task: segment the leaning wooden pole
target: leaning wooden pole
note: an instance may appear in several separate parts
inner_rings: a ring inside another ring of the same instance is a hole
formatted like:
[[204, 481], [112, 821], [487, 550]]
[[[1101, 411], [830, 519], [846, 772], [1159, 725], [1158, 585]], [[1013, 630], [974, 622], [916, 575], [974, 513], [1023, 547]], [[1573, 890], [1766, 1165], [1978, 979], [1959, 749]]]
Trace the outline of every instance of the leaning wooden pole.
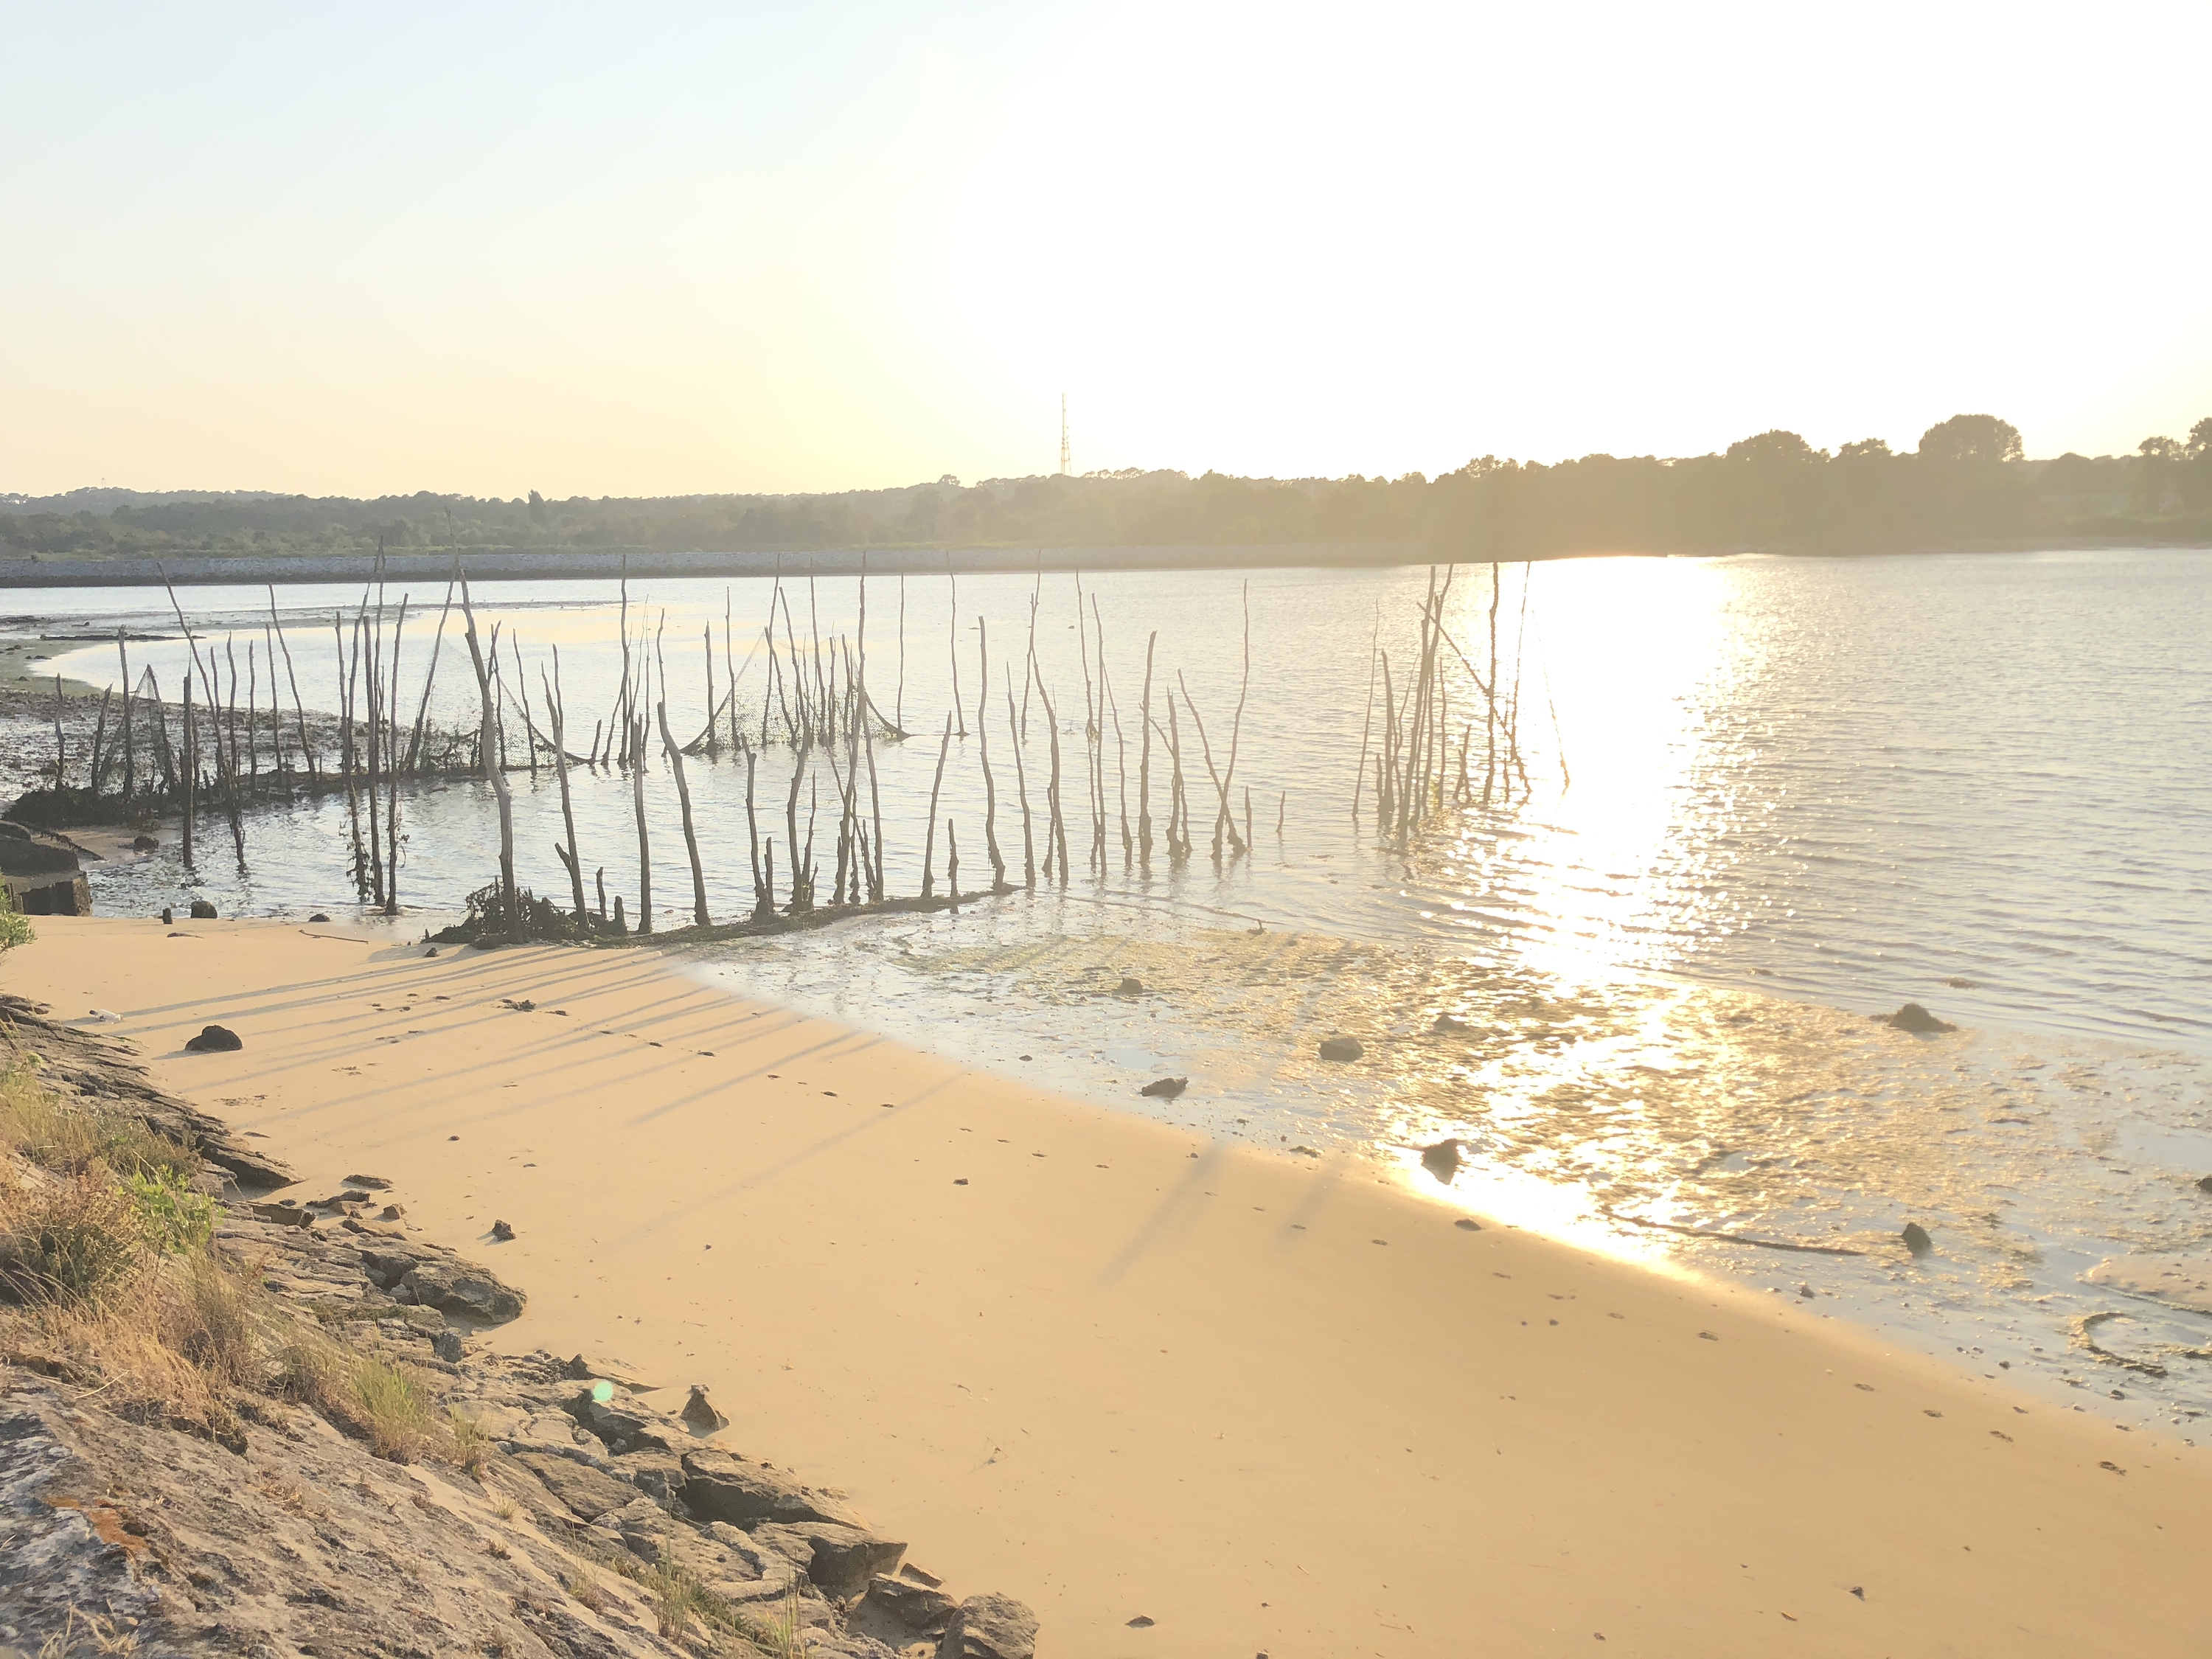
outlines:
[[552, 647], [553, 675], [547, 684], [542, 665], [541, 672], [553, 735], [556, 780], [562, 804], [566, 846], [558, 849], [570, 875], [578, 937], [587, 937], [592, 930], [582, 876], [565, 743], [565, 707], [561, 684], [558, 650], [556, 643]]
[[1003, 855], [995, 834], [995, 790], [988, 753], [988, 696], [987, 634], [984, 617], [978, 614], [980, 680], [977, 737], [986, 798], [985, 836], [988, 854], [994, 871], [994, 891], [1006, 890]]
[[1010, 738], [1016, 765], [1018, 792], [1022, 817], [1024, 879], [1025, 889], [1034, 890], [1036, 879], [1032, 811], [1026, 789], [1025, 771], [1018, 714], [1012, 694], [1010, 669], [1002, 669], [1006, 682]]
[[933, 886], [933, 861], [937, 811], [950, 744], [953, 733], [954, 716], [948, 712], [933, 783], [925, 842], [925, 856], [919, 896], [926, 899], [932, 896]]
[[1154, 840], [1150, 807], [1151, 756], [1152, 726], [1152, 693], [1157, 635], [1155, 629], [1148, 638], [1145, 673], [1140, 705], [1140, 748], [1139, 777], [1138, 848], [1140, 862], [1148, 869]]
[[688, 787], [682, 751], [671, 730], [664, 698], [657, 701], [654, 708], [678, 797], [681, 822], [691, 870], [695, 904], [695, 925], [702, 927], [708, 926], [710, 921], [703, 868], [696, 837], [691, 799]]

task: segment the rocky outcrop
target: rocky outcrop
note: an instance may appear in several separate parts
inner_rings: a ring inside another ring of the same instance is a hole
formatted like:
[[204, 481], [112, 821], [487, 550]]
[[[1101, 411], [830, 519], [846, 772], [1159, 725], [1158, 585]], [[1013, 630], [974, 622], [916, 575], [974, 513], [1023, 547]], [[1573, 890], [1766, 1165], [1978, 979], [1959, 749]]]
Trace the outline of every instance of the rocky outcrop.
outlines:
[[266, 1190], [290, 1184], [296, 1177], [289, 1164], [233, 1134], [226, 1125], [161, 1089], [135, 1057], [118, 1043], [55, 1020], [49, 1007], [18, 996], [0, 994], [0, 1030], [40, 1055], [43, 1079], [58, 1088], [103, 1102], [110, 1109], [122, 1111], [193, 1150], [250, 1189]]
[[764, 1522], [787, 1524], [826, 1522], [855, 1524], [858, 1519], [833, 1496], [801, 1485], [794, 1477], [765, 1463], [750, 1461], [718, 1448], [687, 1451], [682, 1458], [686, 1502], [700, 1516], [747, 1528]]
[[502, 1322], [520, 1316], [527, 1300], [521, 1291], [507, 1285], [487, 1271], [439, 1247], [410, 1241], [403, 1247], [382, 1245], [358, 1251], [368, 1279], [398, 1305], [416, 1305], [489, 1323]]
[[1034, 1659], [1039, 1623], [1032, 1613], [1020, 1602], [998, 1595], [982, 1595], [962, 1601], [941, 1638], [937, 1659]]
[[1357, 1039], [1338, 1036], [1322, 1040], [1318, 1046], [1318, 1054], [1322, 1060], [1342, 1063], [1356, 1061], [1364, 1056], [1364, 1046]]
[[[438, 1425], [405, 1463], [392, 1461], [275, 1387], [240, 1399], [237, 1422], [215, 1437], [123, 1400], [82, 1363], [0, 1343], [0, 1652], [37, 1653], [50, 1640], [153, 1658], [305, 1653], [323, 1659], [489, 1652], [514, 1659], [694, 1659], [708, 1652], [802, 1651], [822, 1659], [892, 1659], [942, 1630], [951, 1654], [1028, 1659], [1036, 1622], [1019, 1603], [993, 1595], [957, 1602], [832, 1492], [708, 1442], [725, 1425], [688, 1422], [654, 1402], [660, 1390], [601, 1361], [477, 1350], [468, 1340], [486, 1319], [513, 1318], [526, 1298], [477, 1265], [412, 1234], [364, 1183], [307, 1201], [246, 1202], [232, 1184], [213, 1249], [254, 1273], [276, 1321], [416, 1380]], [[216, 1158], [223, 1128], [160, 1091], [129, 1059], [13, 999], [1, 1011], [44, 1056], [47, 1079], [118, 1104]]]

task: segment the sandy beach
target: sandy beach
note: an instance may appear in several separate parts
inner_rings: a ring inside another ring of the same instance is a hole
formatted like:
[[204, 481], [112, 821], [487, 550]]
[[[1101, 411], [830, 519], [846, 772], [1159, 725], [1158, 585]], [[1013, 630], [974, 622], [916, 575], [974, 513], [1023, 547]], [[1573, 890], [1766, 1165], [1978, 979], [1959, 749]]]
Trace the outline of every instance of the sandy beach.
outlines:
[[[318, 1192], [354, 1172], [384, 1176], [425, 1237], [481, 1258], [532, 1299], [496, 1345], [604, 1356], [673, 1391], [702, 1382], [733, 1421], [720, 1440], [845, 1490], [925, 1568], [1027, 1601], [1053, 1656], [1552, 1653], [1886, 1654], [2202, 1651], [2200, 1571], [2212, 1481], [2198, 1453], [1885, 1346], [1876, 1336], [1757, 1297], [1607, 1261], [1493, 1223], [1475, 1231], [1350, 1158], [1274, 1156], [1071, 1101], [700, 983], [660, 952], [403, 946], [335, 926], [40, 917], [38, 940], [0, 963], [0, 985], [74, 1016], [112, 1009], [163, 1082], [290, 1159]], [[241, 1053], [200, 1055], [181, 1044], [210, 1021], [239, 1032]]]

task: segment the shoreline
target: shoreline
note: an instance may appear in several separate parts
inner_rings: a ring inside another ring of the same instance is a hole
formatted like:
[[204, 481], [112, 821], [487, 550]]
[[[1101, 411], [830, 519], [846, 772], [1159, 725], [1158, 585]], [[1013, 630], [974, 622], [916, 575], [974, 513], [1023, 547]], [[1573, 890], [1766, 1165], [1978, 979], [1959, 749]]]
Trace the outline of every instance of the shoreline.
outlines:
[[[1137, 546], [817, 549], [781, 550], [495, 550], [461, 555], [471, 582], [704, 579], [927, 574], [1013, 574], [1299, 568], [1367, 569], [1447, 563], [1455, 561], [1421, 541]], [[368, 553], [323, 555], [179, 555], [161, 558], [51, 559], [41, 556], [0, 559], [0, 589], [27, 592], [94, 587], [357, 584], [378, 580], [379, 558]], [[1611, 557], [1711, 559], [1758, 556], [1825, 560], [2087, 550], [2212, 550], [2212, 542], [2073, 535], [1904, 546], [1821, 548], [1790, 545], [1656, 550], [1611, 548], [1525, 555], [1499, 563], [1545, 563]], [[383, 555], [382, 574], [386, 580], [443, 581], [453, 573], [454, 554], [450, 552]], [[1455, 561], [1471, 566], [1492, 561], [1470, 556]]]
[[[112, 1006], [162, 1082], [282, 1152], [309, 1187], [366, 1167], [404, 1177], [426, 1237], [483, 1261], [532, 1298], [495, 1346], [611, 1353], [667, 1388], [704, 1382], [734, 1421], [727, 1443], [769, 1446], [836, 1483], [958, 1583], [996, 1583], [1039, 1611], [1054, 1654], [1462, 1652], [1472, 1637], [1518, 1653], [1627, 1641], [1632, 1651], [1765, 1652], [1785, 1617], [1816, 1652], [2070, 1649], [2113, 1639], [2118, 1606], [2136, 1651], [2193, 1650], [2192, 1568], [2209, 1472], [2176, 1442], [2077, 1415], [1721, 1285], [1659, 1275], [1490, 1223], [1477, 1231], [1344, 1160], [1291, 1160], [1051, 1096], [853, 1030], [730, 995], [639, 953], [422, 948], [278, 922], [155, 924], [64, 917], [8, 959], [0, 982], [71, 1011]], [[214, 1020], [241, 1032], [240, 1054], [184, 1055], [180, 1038]]]

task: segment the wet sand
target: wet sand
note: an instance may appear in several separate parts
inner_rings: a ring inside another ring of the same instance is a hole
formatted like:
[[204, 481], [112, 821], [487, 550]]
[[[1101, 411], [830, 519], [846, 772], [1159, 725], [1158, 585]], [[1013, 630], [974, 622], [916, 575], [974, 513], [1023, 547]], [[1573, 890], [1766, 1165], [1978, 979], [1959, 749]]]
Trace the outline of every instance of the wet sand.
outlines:
[[[1864, 1654], [2201, 1650], [2197, 1592], [2212, 1478], [2201, 1455], [1883, 1347], [1877, 1336], [1697, 1279], [1662, 1276], [1492, 1224], [1478, 1231], [1349, 1159], [1281, 1157], [1067, 1101], [872, 1036], [708, 989], [659, 953], [446, 950], [436, 958], [334, 926], [40, 918], [40, 941], [0, 961], [0, 985], [73, 1014], [112, 1008], [164, 1081], [289, 1158], [317, 1194], [349, 1172], [385, 1176], [427, 1236], [482, 1258], [532, 1298], [495, 1344], [616, 1357], [655, 1383], [706, 1382], [733, 1422], [720, 1440], [844, 1489], [921, 1564], [965, 1589], [1000, 1588], [1038, 1609], [1048, 1656], [1549, 1653]], [[240, 1031], [243, 1053], [197, 1056], [180, 1044], [210, 1020]]]

